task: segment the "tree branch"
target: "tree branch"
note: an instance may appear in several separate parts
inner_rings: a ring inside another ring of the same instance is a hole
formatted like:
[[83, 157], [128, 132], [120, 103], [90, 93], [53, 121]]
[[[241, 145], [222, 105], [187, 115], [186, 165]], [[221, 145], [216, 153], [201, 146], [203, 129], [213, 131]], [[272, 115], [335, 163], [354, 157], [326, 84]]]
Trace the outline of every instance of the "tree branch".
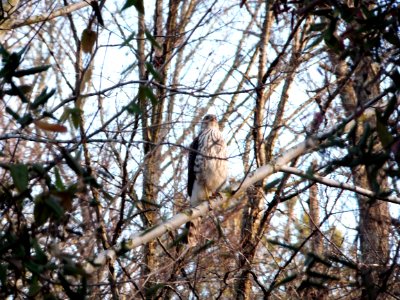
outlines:
[[0, 30], [8, 30], [17, 28], [42, 22], [53, 19], [57, 17], [62, 16], [90, 5], [90, 1], [80, 1], [82, 2], [75, 3], [61, 8], [54, 11], [50, 13], [46, 13], [39, 15], [33, 16], [27, 19], [23, 20], [17, 20], [9, 22], [6, 22], [0, 25]]
[[345, 183], [342, 183], [328, 178], [313, 174], [310, 174], [295, 168], [287, 166], [281, 166], [279, 171], [296, 175], [316, 182], [332, 187], [348, 190], [368, 197], [377, 199], [397, 204], [400, 204], [400, 200], [398, 197], [394, 196], [383, 197], [376, 193], [372, 191]]
[[[98, 257], [114, 257], [117, 252], [126, 252], [142, 245], [160, 236], [169, 231], [175, 230], [190, 220], [206, 215], [207, 212], [213, 209], [218, 210], [225, 202], [237, 199], [245, 192], [247, 188], [264, 178], [279, 171], [282, 167], [294, 159], [316, 148], [320, 142], [314, 138], [310, 138], [292, 148], [285, 153], [268, 164], [262, 166], [247, 176], [240, 185], [238, 189], [230, 196], [224, 195], [219, 196], [209, 201], [205, 201], [198, 206], [176, 215], [172, 218], [145, 231], [134, 235], [129, 239], [120, 244], [116, 248], [107, 250], [107, 253], [100, 253]], [[84, 267], [87, 273], [93, 273], [93, 267], [87, 263]], [[106, 262], [105, 258], [96, 261], [96, 265], [100, 265]]]

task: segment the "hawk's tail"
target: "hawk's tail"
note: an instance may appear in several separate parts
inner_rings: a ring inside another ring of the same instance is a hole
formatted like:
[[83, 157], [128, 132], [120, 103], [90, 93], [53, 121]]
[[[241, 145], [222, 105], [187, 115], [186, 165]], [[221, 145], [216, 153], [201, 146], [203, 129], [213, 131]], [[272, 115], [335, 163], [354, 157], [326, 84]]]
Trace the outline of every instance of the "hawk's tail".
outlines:
[[193, 220], [191, 221], [186, 223], [185, 227], [187, 231], [187, 233], [185, 241], [189, 246], [190, 247], [195, 247], [198, 243], [198, 222], [197, 222]]

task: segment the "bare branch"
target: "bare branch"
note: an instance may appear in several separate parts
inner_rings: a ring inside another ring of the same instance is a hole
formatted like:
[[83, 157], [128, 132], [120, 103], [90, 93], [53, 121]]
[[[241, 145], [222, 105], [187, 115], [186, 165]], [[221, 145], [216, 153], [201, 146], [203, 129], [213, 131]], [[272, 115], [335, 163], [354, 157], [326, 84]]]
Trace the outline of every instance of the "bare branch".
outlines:
[[376, 193], [372, 191], [345, 183], [339, 182], [335, 180], [314, 174], [310, 174], [295, 168], [287, 166], [281, 166], [279, 171], [296, 175], [316, 182], [324, 184], [328, 186], [348, 190], [368, 197], [385, 201], [397, 204], [400, 204], [400, 199], [395, 196], [383, 197]]
[[53, 19], [57, 17], [62, 16], [83, 8], [90, 5], [90, 1], [80, 1], [82, 2], [75, 3], [61, 8], [54, 11], [50, 13], [44, 13], [40, 15], [33, 16], [25, 20], [17, 20], [10, 22], [6, 22], [0, 26], [0, 30], [8, 30], [17, 28], [38, 23], [47, 21]]
[[[247, 188], [270, 175], [279, 171], [284, 165], [301, 155], [317, 147], [318, 141], [314, 139], [310, 138], [287, 151], [284, 155], [279, 157], [270, 163], [259, 168], [247, 176], [237, 190], [230, 196], [224, 195], [205, 201], [200, 205], [182, 213], [176, 215], [167, 221], [143, 232], [134, 235], [122, 244], [117, 247], [116, 251], [124, 250], [130, 250], [147, 243], [152, 240], [170, 231], [175, 230], [190, 220], [206, 215], [211, 210], [218, 210], [225, 203], [237, 199], [245, 192]], [[91, 267], [86, 267], [86, 272], [91, 272]], [[109, 251], [114, 251], [116, 250], [106, 250]]]

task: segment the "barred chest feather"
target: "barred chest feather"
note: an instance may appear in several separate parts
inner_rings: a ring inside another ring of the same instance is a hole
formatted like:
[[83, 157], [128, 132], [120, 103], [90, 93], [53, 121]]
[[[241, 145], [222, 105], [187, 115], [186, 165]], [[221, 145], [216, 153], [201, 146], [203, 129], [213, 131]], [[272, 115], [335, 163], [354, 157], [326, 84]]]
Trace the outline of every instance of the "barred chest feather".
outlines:
[[219, 190], [227, 179], [227, 159], [226, 146], [221, 132], [217, 129], [210, 128], [212, 129], [205, 130], [199, 137], [199, 149], [198, 147], [199, 154], [197, 154], [194, 167], [194, 171], [196, 174], [196, 179], [200, 185], [207, 189], [208, 193], [213, 193]]

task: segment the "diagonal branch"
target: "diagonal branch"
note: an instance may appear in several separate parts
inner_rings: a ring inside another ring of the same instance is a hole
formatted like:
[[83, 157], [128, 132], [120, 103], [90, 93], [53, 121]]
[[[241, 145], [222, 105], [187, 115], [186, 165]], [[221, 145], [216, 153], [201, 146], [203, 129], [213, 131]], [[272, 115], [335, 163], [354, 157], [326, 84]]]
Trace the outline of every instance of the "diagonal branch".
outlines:
[[[341, 131], [347, 124], [361, 115], [364, 110], [378, 101], [389, 92], [386, 89], [383, 93], [370, 100], [365, 107], [357, 109], [354, 113], [335, 126], [330, 130], [308, 138], [305, 141], [301, 142], [285, 152], [280, 156], [271, 161], [267, 164], [260, 167], [246, 176], [238, 188], [230, 195], [223, 195], [209, 201], [205, 201], [198, 206], [191, 209], [185, 212], [180, 213], [163, 223], [157, 225], [140, 233], [135, 234], [129, 239], [111, 249], [99, 254], [102, 259], [97, 260], [96, 265], [102, 265], [106, 262], [106, 258], [110, 259], [118, 253], [123, 253], [140, 246], [170, 231], [175, 230], [190, 220], [206, 215], [212, 209], [217, 210], [221, 207], [223, 207], [226, 202], [236, 200], [245, 192], [247, 188], [272, 174], [283, 171], [287, 164], [297, 158], [318, 148], [324, 140]], [[87, 273], [92, 273], [94, 270], [93, 266], [87, 263], [83, 266]], [[358, 188], [358, 192], [366, 193], [371, 192], [366, 190]], [[399, 201], [397, 198], [392, 200]], [[372, 193], [375, 198], [376, 196], [374, 193]]]
[[[147, 243], [152, 240], [170, 231], [175, 230], [190, 220], [206, 215], [211, 209], [218, 210], [225, 202], [237, 199], [245, 192], [247, 188], [264, 178], [279, 171], [281, 167], [285, 165], [294, 159], [314, 149], [318, 146], [319, 142], [317, 139], [310, 138], [292, 148], [282, 155], [268, 164], [262, 166], [247, 176], [236, 191], [231, 196], [223, 195], [209, 201], [205, 201], [198, 206], [176, 215], [172, 218], [161, 224], [159, 224], [143, 232], [136, 234], [113, 249], [106, 250], [106, 252], [99, 254], [99, 259], [96, 259], [96, 266], [105, 264], [107, 260], [116, 257], [116, 253], [128, 251]], [[87, 273], [92, 273], [94, 269], [88, 262], [84, 267]]]
[[17, 28], [42, 22], [53, 19], [57, 17], [62, 16], [83, 8], [90, 5], [90, 1], [80, 1], [82, 2], [75, 3], [61, 8], [49, 13], [43, 13], [43, 14], [30, 17], [28, 19], [18, 20], [13, 20], [9, 22], [6, 22], [0, 25], [0, 30], [8, 30]]
[[400, 204], [400, 199], [395, 196], [391, 196], [385, 197], [367, 189], [361, 188], [357, 186], [354, 186], [350, 184], [338, 182], [338, 181], [317, 175], [307, 173], [296, 168], [291, 167], [287, 166], [280, 166], [279, 171], [296, 175], [328, 186], [348, 190], [371, 198], [393, 203], [396, 204]]

